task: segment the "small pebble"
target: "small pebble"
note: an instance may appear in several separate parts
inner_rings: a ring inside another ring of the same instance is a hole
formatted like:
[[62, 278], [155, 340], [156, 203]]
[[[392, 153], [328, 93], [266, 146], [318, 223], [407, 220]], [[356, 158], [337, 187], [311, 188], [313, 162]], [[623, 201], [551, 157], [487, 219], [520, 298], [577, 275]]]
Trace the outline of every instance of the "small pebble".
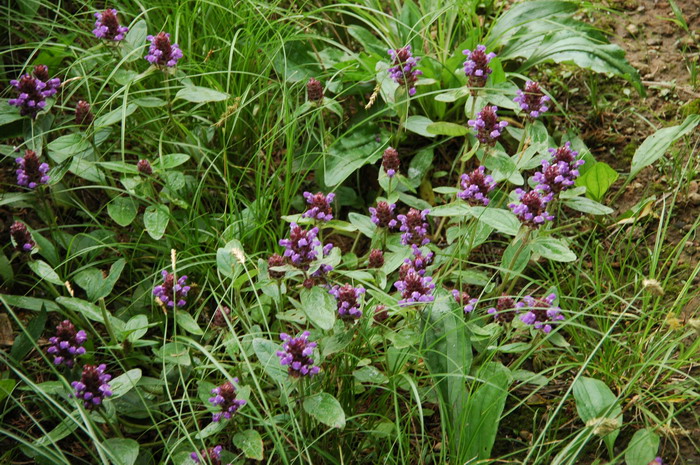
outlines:
[[626, 29], [628, 33], [632, 36], [636, 36], [638, 34], [639, 30], [639, 29], [636, 24], [631, 23], [627, 25]]

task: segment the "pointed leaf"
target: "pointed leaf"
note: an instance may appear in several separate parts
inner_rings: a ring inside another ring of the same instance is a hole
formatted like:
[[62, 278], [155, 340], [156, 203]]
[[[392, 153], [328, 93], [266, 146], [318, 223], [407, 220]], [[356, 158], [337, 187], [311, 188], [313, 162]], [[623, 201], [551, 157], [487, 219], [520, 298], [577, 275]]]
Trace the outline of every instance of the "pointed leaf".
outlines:
[[248, 429], [235, 434], [233, 438], [233, 444], [242, 451], [246, 458], [262, 461], [264, 459], [263, 448], [263, 442], [261, 436], [256, 430]]
[[303, 403], [304, 410], [318, 421], [328, 426], [341, 429], [345, 427], [345, 414], [338, 400], [330, 394], [323, 392], [306, 398]]

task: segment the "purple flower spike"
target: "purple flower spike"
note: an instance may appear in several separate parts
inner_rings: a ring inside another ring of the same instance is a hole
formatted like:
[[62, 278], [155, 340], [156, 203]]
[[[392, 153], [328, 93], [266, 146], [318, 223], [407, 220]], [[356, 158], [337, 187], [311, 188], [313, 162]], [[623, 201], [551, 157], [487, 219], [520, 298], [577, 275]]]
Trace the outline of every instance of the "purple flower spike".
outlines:
[[31, 150], [26, 150], [24, 156], [16, 158], [15, 160], [19, 167], [16, 171], [18, 185], [31, 189], [35, 189], [40, 184], [47, 184], [50, 179], [48, 175], [49, 167], [48, 163], [40, 163], [37, 154]]
[[75, 389], [74, 396], [79, 399], [83, 399], [83, 404], [85, 408], [90, 410], [100, 406], [105, 398], [112, 396], [111, 388], [108, 383], [111, 379], [111, 375], [104, 373], [106, 368], [105, 363], [98, 366], [92, 365], [84, 365], [80, 381], [71, 382], [71, 386]]
[[655, 459], [651, 461], [648, 465], [664, 465], [661, 457], [656, 457]]
[[499, 323], [510, 323], [514, 318], [516, 314], [516, 305], [513, 299], [509, 296], [504, 294], [498, 299], [496, 307], [489, 308], [487, 311], [489, 314], [493, 315], [495, 321]]
[[469, 120], [468, 125], [474, 128], [477, 132], [476, 137], [481, 143], [489, 145], [494, 145], [496, 140], [501, 136], [503, 130], [509, 123], [505, 121], [499, 121], [497, 114], [498, 107], [494, 106], [485, 106], [478, 114], [476, 120]]
[[10, 227], [10, 234], [15, 243], [15, 247], [18, 252], [29, 252], [34, 248], [36, 244], [33, 240], [31, 234], [28, 230], [26, 225], [16, 220]]
[[18, 80], [11, 80], [9, 84], [15, 88], [18, 95], [16, 98], [8, 100], [8, 104], [19, 108], [21, 116], [29, 116], [35, 119], [37, 115], [46, 105], [46, 98], [53, 96], [58, 90], [61, 84], [60, 79], [56, 78], [50, 79], [48, 72], [48, 67], [44, 65], [37, 65], [33, 71], [33, 75], [27, 74], [22, 75]]
[[284, 256], [296, 267], [304, 270], [308, 269], [311, 262], [316, 259], [317, 255], [315, 248], [321, 244], [317, 237], [319, 229], [315, 227], [309, 230], [304, 230], [295, 223], [292, 223], [290, 229], [290, 235], [289, 239], [283, 239], [279, 241], [279, 245], [285, 247]]
[[304, 218], [313, 218], [320, 221], [329, 221], [333, 219], [332, 209], [331, 204], [336, 196], [333, 192], [326, 195], [320, 192], [316, 194], [312, 194], [309, 192], [304, 192], [303, 195], [309, 206], [308, 210], [303, 215]]
[[280, 255], [276, 253], [270, 256], [267, 261], [268, 265], [268, 274], [271, 279], [279, 279], [285, 276], [285, 271], [275, 271], [270, 268], [276, 267], [280, 267], [285, 265], [285, 258]]
[[91, 111], [91, 105], [85, 101], [81, 100], [77, 104], [75, 110], [75, 122], [78, 126], [85, 127], [90, 125], [94, 119], [94, 115]]
[[[235, 412], [247, 403], [242, 399], [237, 399], [237, 390], [233, 383], [227, 382], [211, 390], [211, 392], [214, 396], [208, 399], [210, 403], [221, 408], [221, 412], [214, 413], [212, 419], [213, 422], [219, 422], [222, 418], [226, 419], [230, 419]], [[233, 378], [234, 383], [238, 384], [238, 378]]]
[[547, 203], [551, 201], [553, 197], [552, 193], [546, 194], [538, 190], [534, 190], [526, 192], [521, 189], [516, 189], [515, 193], [519, 195], [519, 203], [509, 203], [509, 207], [522, 223], [532, 228], [537, 228], [546, 222], [554, 219], [553, 215], [549, 214], [546, 210]]
[[414, 271], [420, 275], [424, 276], [426, 268], [432, 264], [434, 256], [434, 252], [429, 252], [424, 255], [418, 245], [412, 244], [413, 258], [408, 258], [404, 260], [404, 263], [399, 270], [400, 279], [403, 279], [406, 273], [410, 270]]
[[307, 82], [307, 92], [308, 100], [311, 102], [319, 103], [323, 101], [324, 95], [324, 91], [323, 86], [321, 82], [312, 77]]
[[432, 282], [432, 278], [422, 276], [414, 270], [410, 269], [405, 272], [404, 278], [394, 283], [395, 288], [401, 292], [402, 298], [399, 302], [400, 305], [407, 305], [411, 303], [423, 303], [433, 301], [432, 291], [435, 286]]
[[95, 29], [92, 31], [95, 36], [100, 39], [109, 40], [117, 42], [123, 40], [128, 31], [128, 27], [122, 26], [119, 23], [117, 16], [118, 13], [116, 9], [108, 9], [102, 12], [95, 13], [96, 20], [95, 25]]
[[318, 345], [314, 342], [308, 341], [309, 331], [304, 331], [299, 337], [294, 338], [285, 333], [281, 333], [280, 337], [283, 342], [282, 346], [283, 350], [277, 352], [281, 365], [288, 367], [288, 374], [295, 378], [306, 376], [312, 377], [320, 371], [319, 366], [314, 366], [312, 357], [313, 349]]
[[147, 159], [142, 159], [138, 161], [136, 166], [139, 173], [145, 175], [145, 176], [149, 176], [153, 174], [153, 169], [150, 163]]
[[527, 113], [530, 118], [535, 119], [548, 110], [547, 102], [550, 102], [550, 97], [544, 94], [539, 84], [536, 82], [527, 80], [524, 90], [518, 90], [517, 95], [514, 99], [515, 102], [520, 104], [521, 109]]
[[411, 45], [398, 49], [389, 49], [388, 52], [392, 60], [393, 67], [388, 70], [390, 77], [397, 83], [408, 88], [409, 95], [412, 96], [416, 94], [415, 84], [419, 76], [423, 74], [421, 70], [415, 69], [420, 58], [413, 57], [411, 50]]
[[395, 229], [398, 224], [397, 220], [394, 217], [394, 210], [397, 206], [394, 204], [390, 204], [383, 201], [378, 202], [376, 207], [370, 207], [369, 210], [371, 214], [371, 221], [379, 227], [382, 228]]
[[535, 173], [532, 179], [538, 183], [536, 189], [556, 194], [569, 188], [574, 185], [576, 179], [579, 175], [578, 167], [586, 162], [581, 159], [577, 159], [578, 153], [571, 149], [570, 141], [565, 143], [567, 144], [556, 149], [548, 149], [553, 157], [551, 161], [543, 160], [541, 171]]
[[200, 458], [204, 459], [204, 463], [207, 465], [221, 465], [221, 460], [220, 455], [223, 449], [222, 445], [217, 445], [217, 446], [200, 451], [199, 454], [197, 452], [193, 452], [189, 455], [195, 463], [199, 464], [201, 463]]
[[533, 325], [535, 329], [540, 329], [545, 333], [550, 333], [556, 322], [564, 319], [559, 307], [552, 305], [557, 296], [553, 293], [538, 301], [530, 296], [525, 296], [522, 301], [516, 304], [516, 307], [522, 311], [527, 311], [519, 318], [525, 323], [529, 325]]
[[368, 262], [369, 268], [380, 268], [384, 265], [385, 261], [383, 251], [380, 249], [372, 249], [370, 253], [368, 258]]
[[469, 79], [469, 87], [482, 87], [485, 85], [488, 75], [492, 73], [492, 70], [489, 66], [490, 61], [497, 56], [493, 52], [486, 54], [486, 47], [483, 45], [478, 45], [474, 51], [464, 50], [463, 53], [467, 58], [463, 65], [465, 74]]
[[47, 349], [47, 353], [53, 355], [55, 365], [64, 365], [70, 368], [74, 365], [74, 358], [84, 354], [86, 350], [82, 346], [87, 339], [87, 336], [84, 330], [77, 331], [74, 325], [69, 320], [65, 320], [56, 327], [56, 335], [48, 339], [51, 346]]
[[496, 184], [490, 175], [485, 175], [485, 166], [480, 166], [469, 174], [462, 174], [461, 179], [461, 186], [463, 190], [457, 194], [461, 199], [465, 200], [471, 205], [482, 205], [487, 206], [490, 201], [487, 194], [494, 189]]
[[399, 169], [400, 165], [400, 161], [398, 151], [392, 147], [388, 147], [383, 153], [382, 162], [382, 166], [386, 173], [389, 178], [395, 176]]
[[162, 285], [156, 286], [153, 291], [153, 295], [170, 308], [183, 307], [187, 304], [185, 298], [192, 287], [186, 285], [187, 277], [186, 275], [181, 276], [175, 283], [175, 276], [164, 270], [161, 273], [164, 281]]
[[472, 298], [467, 292], [460, 291], [456, 289], [452, 290], [452, 294], [455, 300], [458, 304], [462, 306], [465, 313], [471, 313], [474, 309], [478, 301], [476, 298]]
[[343, 320], [352, 322], [358, 320], [362, 315], [362, 311], [359, 309], [361, 296], [365, 293], [365, 289], [362, 287], [354, 288], [351, 284], [346, 284], [343, 286], [336, 285], [328, 292], [335, 297], [337, 301], [337, 308], [339, 317]]
[[401, 237], [402, 244], [406, 245], [413, 244], [421, 246], [427, 244], [431, 241], [427, 236], [428, 223], [425, 221], [427, 216], [430, 211], [428, 209], [421, 211], [411, 208], [406, 215], [398, 215], [397, 219], [401, 222], [400, 231], [404, 233]]
[[157, 36], [148, 35], [147, 38], [151, 43], [148, 54], [146, 55], [145, 59], [154, 65], [162, 68], [165, 67], [175, 67], [179, 59], [183, 57], [183, 53], [177, 44], [170, 44], [170, 34], [161, 31]]

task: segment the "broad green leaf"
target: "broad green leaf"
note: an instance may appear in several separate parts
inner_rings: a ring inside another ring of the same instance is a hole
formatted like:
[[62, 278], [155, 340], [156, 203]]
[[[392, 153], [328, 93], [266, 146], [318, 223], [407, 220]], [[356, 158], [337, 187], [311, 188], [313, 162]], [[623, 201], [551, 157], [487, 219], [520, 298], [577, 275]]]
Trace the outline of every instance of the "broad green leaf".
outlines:
[[366, 236], [372, 239], [376, 233], [377, 227], [372, 221], [370, 217], [354, 212], [350, 212], [348, 216], [349, 221], [353, 225], [361, 232]]
[[552, 261], [565, 262], [571, 262], [576, 260], [576, 256], [563, 241], [552, 237], [539, 237], [531, 243], [532, 251]]
[[252, 343], [254, 351], [263, 368], [268, 374], [272, 378], [279, 383], [283, 383], [287, 380], [288, 376], [286, 368], [280, 364], [280, 359], [276, 354], [278, 350], [282, 350], [281, 344], [276, 344], [270, 340], [259, 338], [255, 338]]
[[199, 326], [194, 318], [190, 314], [186, 312], [181, 310], [177, 310], [175, 315], [178, 326], [190, 333], [196, 335], [202, 335], [203, 333], [202, 329]]
[[[96, 305], [81, 299], [70, 297], [57, 297], [56, 302], [72, 311], [80, 314], [84, 317], [90, 320], [105, 324], [104, 318], [101, 309]], [[120, 332], [123, 331], [124, 327], [123, 321], [107, 313], [108, 320], [114, 329]]]
[[146, 230], [151, 237], [155, 240], [160, 240], [163, 236], [168, 225], [170, 212], [168, 206], [161, 204], [151, 205], [147, 207], [144, 213], [143, 219]]
[[124, 329], [122, 333], [123, 338], [125, 337], [129, 342], [134, 342], [140, 339], [147, 333], [148, 329], [148, 319], [146, 315], [136, 315], [131, 318], [125, 325]]
[[226, 244], [223, 248], [219, 248], [216, 255], [217, 269], [221, 275], [234, 279], [238, 277], [243, 271], [243, 267], [234, 253], [234, 249], [243, 252], [241, 242], [235, 239]]
[[178, 91], [175, 97], [181, 99], [194, 103], [199, 103], [216, 102], [226, 100], [230, 96], [226, 93], [205, 87], [193, 86], [186, 86]]
[[318, 421], [328, 426], [341, 429], [345, 427], [345, 414], [338, 400], [330, 394], [325, 392], [322, 392], [306, 398], [303, 403], [304, 410]]
[[135, 163], [131, 164], [126, 163], [122, 162], [115, 162], [96, 162], [97, 165], [107, 170], [114, 171], [121, 173], [128, 174], [137, 174], [138, 172], [137, 167]]
[[435, 101], [446, 102], [453, 102], [457, 100], [470, 94], [470, 90], [467, 86], [458, 88], [446, 90], [435, 96]]
[[505, 250], [502, 256], [501, 266], [504, 279], [508, 277], [512, 278], [523, 271], [528, 264], [532, 251], [530, 244], [522, 245], [522, 240], [517, 240], [519, 241], [512, 242]]
[[140, 368], [136, 368], [126, 372], [110, 381], [110, 385], [112, 389], [112, 393], [111, 399], [115, 399], [124, 395], [137, 385], [142, 376], [142, 372]]
[[367, 52], [376, 54], [385, 57], [387, 53], [387, 49], [386, 45], [374, 36], [370, 31], [363, 27], [355, 24], [347, 26], [347, 31], [352, 37], [358, 41]]
[[283, 77], [285, 81], [294, 83], [307, 79], [311, 77], [320, 75], [321, 69], [317, 61], [316, 55], [308, 42], [309, 41], [286, 41], [274, 57], [272, 61], [272, 65], [279, 76]]
[[601, 419], [605, 418], [618, 421], [618, 428], [605, 436], [604, 439], [609, 450], [611, 450], [623, 421], [622, 411], [620, 406], [618, 405], [617, 398], [604, 382], [596, 379], [585, 377], [581, 377], [573, 384], [573, 393], [576, 403], [576, 409], [582, 421], [587, 424], [595, 424]]
[[138, 106], [132, 103], [127, 105], [126, 107], [122, 106], [104, 115], [97, 118], [94, 123], [94, 128], [100, 128], [110, 126], [117, 123], [121, 122], [124, 120], [138, 109]]
[[263, 442], [261, 436], [256, 430], [248, 429], [235, 434], [233, 438], [233, 444], [242, 451], [246, 458], [261, 461], [264, 459], [263, 448]]
[[43, 307], [49, 312], [60, 311], [60, 307], [54, 302], [50, 300], [24, 296], [20, 296], [4, 294], [0, 294], [0, 299], [9, 305], [15, 307], [35, 311], [41, 311]]
[[35, 260], [28, 263], [31, 270], [41, 278], [55, 285], [62, 286], [63, 282], [53, 268], [45, 262], [41, 260]]
[[650, 465], [657, 455], [660, 442], [660, 437], [649, 428], [645, 428], [638, 431], [634, 434], [625, 453], [625, 459], [626, 465]]
[[335, 298], [325, 289], [319, 286], [314, 286], [309, 290], [303, 289], [300, 296], [302, 309], [311, 323], [315, 326], [321, 329], [328, 330], [332, 329], [336, 321], [337, 305]]
[[157, 161], [156, 166], [157, 168], [165, 170], [171, 169], [181, 165], [187, 162], [191, 158], [190, 155], [182, 153], [174, 153], [172, 154], [168, 154], [163, 156]]
[[137, 214], [137, 207], [133, 199], [127, 196], [128, 197], [116, 197], [108, 204], [107, 209], [109, 216], [118, 224], [123, 227], [125, 227], [132, 223]]
[[458, 201], [442, 205], [439, 205], [430, 209], [429, 216], [438, 217], [458, 217], [469, 216], [473, 215], [468, 204], [462, 201]]
[[636, 151], [633, 157], [630, 172], [630, 178], [635, 176], [640, 170], [652, 164], [664, 155], [672, 143], [693, 131], [700, 122], [700, 115], [690, 115], [679, 125], [661, 129], [650, 136], [642, 143]]
[[32, 449], [39, 449], [55, 443], [68, 436], [82, 423], [78, 418], [79, 412], [75, 411], [68, 416], [62, 419], [62, 421], [52, 430], [49, 433], [34, 441]]
[[503, 234], [514, 236], [517, 235], [521, 225], [517, 217], [509, 210], [475, 206], [476, 207], [470, 207], [469, 211], [472, 216], [478, 220], [492, 227], [497, 231]]
[[455, 137], [462, 136], [466, 135], [469, 131], [467, 127], [462, 125], [449, 122], [435, 122], [430, 124], [426, 127], [426, 131], [431, 134], [436, 135], [442, 135]]
[[7, 99], [0, 99], [0, 126], [11, 123], [17, 120], [24, 118], [19, 112], [19, 108], [12, 106], [10, 106]]
[[111, 266], [109, 274], [105, 278], [102, 271], [93, 267], [87, 268], [79, 272], [75, 277], [75, 281], [87, 294], [88, 300], [92, 302], [96, 301], [109, 295], [121, 274], [126, 262], [125, 259], [119, 259]]
[[2, 379], [0, 382], [0, 402], [1, 402], [12, 393], [16, 385], [16, 381], [13, 379]]
[[155, 108], [164, 107], [167, 103], [166, 101], [160, 98], [156, 97], [140, 97], [142, 98], [134, 99], [132, 102], [140, 107], [145, 108]]
[[367, 365], [353, 372], [353, 377], [358, 381], [362, 383], [381, 384], [386, 384], [389, 380], [387, 376], [378, 369], [371, 365]]
[[113, 465], [134, 465], [139, 455], [139, 443], [133, 439], [121, 438], [111, 438], [106, 440], [103, 444], [110, 454], [112, 458]]
[[428, 172], [433, 166], [434, 151], [430, 147], [419, 150], [410, 162], [407, 174], [409, 183], [414, 189], [419, 188]]
[[189, 354], [189, 347], [183, 343], [177, 342], [170, 343], [167, 343], [155, 352], [167, 363], [170, 363], [178, 365], [187, 366], [191, 366], [191, 358]]
[[563, 203], [568, 207], [578, 211], [594, 215], [609, 215], [613, 213], [613, 209], [591, 199], [583, 197], [574, 197], [563, 201], [565, 202]]
[[436, 136], [436, 135], [428, 131], [428, 127], [433, 124], [433, 121], [428, 118], [424, 116], [416, 115], [408, 117], [404, 123], [404, 128], [407, 130], [426, 137], [431, 138]]
[[616, 171], [607, 164], [603, 162], [598, 162], [583, 175], [578, 178], [575, 183], [578, 186], [585, 186], [587, 190], [586, 195], [596, 201], [600, 201], [613, 183], [618, 179], [619, 175]]
[[21, 362], [34, 346], [33, 342], [37, 342], [43, 331], [47, 320], [47, 311], [41, 311], [38, 315], [33, 318], [26, 326], [24, 331], [18, 335], [15, 339], [10, 352], [10, 356], [16, 361]]
[[[379, 129], [372, 125], [366, 125], [336, 140], [328, 150], [324, 179], [327, 186], [335, 186], [341, 183], [357, 170], [368, 163], [374, 163], [380, 159], [385, 144], [376, 140], [377, 136], [381, 134]], [[381, 135], [380, 140], [386, 140], [386, 135]]]
[[129, 62], [142, 58], [142, 53], [135, 50], [146, 47], [147, 25], [146, 20], [142, 19], [130, 26], [128, 31], [124, 39], [122, 47], [122, 57], [128, 57], [126, 61]]
[[567, 1], [535, 0], [516, 4], [506, 10], [494, 23], [489, 31], [487, 45], [493, 44], [494, 47], [499, 44], [504, 44], [522, 27], [529, 23], [536, 22], [559, 15], [572, 15], [577, 11], [578, 5], [574, 2]]
[[59, 137], [47, 145], [48, 156], [56, 163], [61, 163], [69, 158], [92, 150], [90, 143], [81, 133], [74, 133]]

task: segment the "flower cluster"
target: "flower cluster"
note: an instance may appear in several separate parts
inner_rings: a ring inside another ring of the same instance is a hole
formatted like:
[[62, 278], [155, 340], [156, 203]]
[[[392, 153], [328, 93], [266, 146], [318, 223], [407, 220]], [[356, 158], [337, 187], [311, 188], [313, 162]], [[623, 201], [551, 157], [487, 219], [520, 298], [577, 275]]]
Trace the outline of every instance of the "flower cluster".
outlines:
[[514, 99], [515, 102], [520, 104], [521, 109], [526, 112], [529, 117], [533, 119], [538, 118], [540, 115], [548, 110], [547, 102], [550, 102], [550, 97], [544, 94], [539, 84], [536, 82], [527, 80], [524, 90], [518, 90], [517, 95]]
[[508, 204], [509, 207], [522, 223], [532, 228], [537, 228], [547, 221], [552, 221], [555, 217], [546, 211], [547, 204], [554, 198], [552, 193], [546, 194], [537, 189], [526, 192], [519, 188], [514, 191], [519, 197], [519, 203], [512, 203]]
[[542, 166], [541, 171], [536, 172], [532, 178], [534, 182], [538, 183], [536, 189], [556, 194], [569, 188], [574, 185], [576, 179], [579, 175], [578, 167], [585, 163], [583, 159], [577, 159], [578, 153], [571, 149], [570, 142], [566, 142], [565, 145], [556, 149], [548, 149], [553, 156], [552, 160], [542, 160]]
[[458, 304], [462, 306], [465, 313], [471, 313], [474, 309], [477, 303], [478, 302], [476, 298], [473, 298], [466, 292], [455, 289], [451, 291], [455, 300]]
[[[234, 384], [229, 381], [211, 390], [213, 397], [209, 398], [209, 402], [213, 405], [219, 407], [221, 411], [213, 414], [212, 421], [215, 422], [219, 422], [221, 418], [230, 419], [235, 412], [247, 403], [245, 400], [237, 398], [237, 390], [234, 385]], [[234, 378], [233, 380], [237, 385], [238, 379]]]
[[56, 335], [49, 339], [50, 346], [46, 352], [54, 357], [54, 364], [59, 365], [63, 364], [69, 368], [73, 366], [75, 357], [85, 354], [86, 349], [82, 346], [87, 339], [87, 335], [84, 330], [77, 331], [74, 325], [68, 320], [63, 320], [56, 328]]
[[376, 207], [370, 207], [369, 211], [371, 215], [371, 221], [379, 227], [382, 228], [394, 229], [398, 224], [397, 220], [394, 217], [394, 210], [397, 206], [394, 204], [390, 204], [384, 201], [379, 201]]
[[368, 260], [368, 264], [370, 268], [381, 268], [385, 263], [383, 251], [380, 249], [372, 249], [369, 255]]
[[412, 303], [419, 303], [430, 302], [434, 300], [434, 296], [432, 296], [432, 292], [435, 287], [431, 277], [427, 277], [423, 276], [416, 271], [410, 268], [405, 271], [403, 278], [394, 283], [395, 288], [401, 292], [402, 298], [399, 302], [400, 305], [406, 305]]
[[268, 267], [268, 275], [273, 279], [279, 279], [285, 276], [285, 271], [275, 271], [270, 268], [284, 266], [286, 260], [280, 255], [276, 253], [270, 256], [267, 261]]
[[223, 449], [222, 445], [217, 445], [217, 446], [203, 450], [198, 453], [193, 451], [190, 455], [191, 458], [195, 463], [200, 464], [200, 455], [207, 465], [221, 465], [221, 460], [220, 456]]
[[427, 236], [428, 224], [425, 219], [431, 210], [426, 209], [421, 211], [413, 208], [411, 208], [406, 215], [398, 215], [398, 219], [401, 223], [399, 230], [403, 233], [401, 237], [402, 244], [406, 245], [413, 244], [422, 246], [427, 244], [431, 241]]
[[50, 79], [48, 72], [48, 67], [44, 65], [39, 65], [34, 68], [32, 75], [28, 74], [24, 74], [17, 80], [11, 80], [9, 85], [13, 86], [18, 94], [16, 98], [7, 100], [9, 105], [19, 107], [21, 116], [29, 116], [35, 119], [37, 115], [46, 105], [46, 98], [53, 96], [58, 90], [61, 84], [60, 79], [56, 78]]
[[316, 226], [309, 230], [305, 230], [295, 223], [291, 223], [290, 230], [290, 235], [289, 239], [283, 239], [279, 240], [279, 245], [285, 247], [284, 255], [295, 267], [305, 270], [309, 268], [309, 263], [316, 259], [317, 255], [316, 248], [322, 244], [317, 238], [319, 230]]
[[529, 295], [524, 297], [522, 301], [517, 303], [516, 306], [520, 311], [526, 311], [520, 317], [521, 321], [532, 326], [536, 329], [540, 329], [547, 334], [552, 330], [555, 323], [564, 319], [559, 307], [552, 305], [557, 296], [553, 293], [542, 299], [535, 299]]
[[36, 188], [40, 184], [47, 184], [50, 178], [48, 177], [49, 166], [46, 162], [41, 163], [36, 153], [31, 150], [26, 150], [24, 157], [17, 157], [15, 160], [19, 167], [16, 171], [18, 185], [32, 189]]
[[474, 51], [463, 50], [463, 53], [467, 58], [463, 65], [465, 74], [469, 79], [469, 85], [472, 87], [482, 87], [485, 85], [488, 75], [492, 73], [492, 70], [489, 66], [490, 61], [497, 56], [493, 52], [486, 54], [486, 47], [483, 45], [478, 45]]
[[186, 285], [187, 277], [186, 275], [181, 276], [175, 283], [175, 276], [164, 269], [161, 273], [164, 283], [153, 288], [153, 295], [157, 297], [164, 304], [171, 308], [186, 306], [186, 302], [185, 298], [190, 290], [190, 286]]
[[309, 207], [303, 215], [306, 218], [313, 218], [320, 221], [329, 221], [333, 219], [333, 211], [331, 205], [335, 197], [335, 193], [330, 193], [326, 195], [320, 192], [316, 194], [312, 194], [309, 192], [304, 192], [303, 195]]
[[283, 342], [282, 346], [283, 350], [277, 352], [281, 365], [288, 367], [288, 374], [293, 377], [297, 378], [301, 376], [313, 376], [321, 370], [318, 366], [314, 366], [314, 362], [311, 356], [317, 344], [308, 340], [309, 335], [309, 331], [304, 331], [299, 337], [294, 338], [285, 333], [281, 333], [280, 337]]
[[419, 58], [413, 57], [410, 44], [400, 49], [389, 49], [387, 53], [391, 56], [393, 66], [388, 70], [391, 78], [400, 85], [408, 88], [408, 92], [410, 96], [415, 95], [416, 91], [415, 84], [419, 76], [424, 73], [416, 68]]
[[490, 175], [485, 175], [485, 166], [480, 166], [468, 174], [462, 174], [460, 185], [463, 190], [457, 194], [459, 198], [465, 200], [472, 205], [477, 205], [481, 204], [487, 206], [490, 201], [487, 194], [494, 189], [496, 184]]
[[97, 366], [93, 365], [84, 365], [81, 380], [72, 382], [71, 386], [75, 389], [74, 396], [79, 399], [82, 399], [84, 407], [88, 409], [93, 409], [101, 405], [104, 399], [112, 395], [111, 386], [107, 383], [111, 380], [111, 375], [105, 373], [106, 367], [105, 363]]
[[424, 255], [421, 249], [417, 245], [413, 244], [412, 245], [413, 258], [405, 258], [404, 263], [400, 269], [400, 278], [402, 279], [406, 272], [410, 269], [416, 272], [420, 275], [424, 276], [426, 268], [432, 264], [434, 256], [434, 252], [429, 252]]
[[172, 67], [176, 66], [178, 60], [184, 56], [178, 44], [170, 44], [170, 34], [163, 32], [161, 32], [155, 36], [149, 35], [146, 37], [151, 43], [148, 54], [144, 57], [148, 62], [159, 67]]
[[11, 225], [10, 230], [10, 234], [15, 244], [16, 250], [20, 252], [27, 252], [32, 250], [36, 244], [33, 240], [31, 234], [28, 230], [26, 224], [16, 221]]
[[485, 106], [478, 114], [476, 120], [468, 120], [468, 125], [474, 128], [477, 132], [476, 137], [482, 144], [493, 145], [497, 139], [501, 136], [503, 130], [509, 123], [505, 121], [499, 121], [497, 114], [498, 107], [494, 106]]
[[317, 102], [317, 103], [322, 101], [324, 97], [324, 93], [323, 86], [321, 82], [312, 77], [308, 80], [307, 85], [307, 97], [310, 102]]
[[510, 323], [514, 318], [516, 314], [516, 305], [513, 298], [504, 294], [497, 300], [496, 307], [489, 308], [487, 312], [492, 315], [495, 321], [501, 323]]
[[94, 115], [91, 111], [91, 107], [89, 103], [85, 101], [81, 100], [77, 103], [75, 110], [75, 122], [78, 126], [85, 127], [90, 125], [94, 119]]
[[117, 42], [123, 40], [129, 29], [125, 26], [121, 26], [117, 17], [118, 12], [114, 9], [108, 9], [104, 11], [95, 13], [96, 20], [95, 25], [95, 29], [91, 32], [98, 38]]
[[391, 178], [396, 175], [399, 169], [400, 165], [400, 161], [398, 151], [392, 147], [388, 147], [383, 154], [382, 161], [382, 165], [388, 177]]
[[328, 292], [335, 297], [337, 302], [337, 309], [340, 319], [347, 321], [354, 321], [362, 317], [362, 311], [359, 309], [361, 296], [365, 293], [365, 289], [361, 286], [356, 288], [349, 284], [346, 284], [342, 286], [336, 285]]

